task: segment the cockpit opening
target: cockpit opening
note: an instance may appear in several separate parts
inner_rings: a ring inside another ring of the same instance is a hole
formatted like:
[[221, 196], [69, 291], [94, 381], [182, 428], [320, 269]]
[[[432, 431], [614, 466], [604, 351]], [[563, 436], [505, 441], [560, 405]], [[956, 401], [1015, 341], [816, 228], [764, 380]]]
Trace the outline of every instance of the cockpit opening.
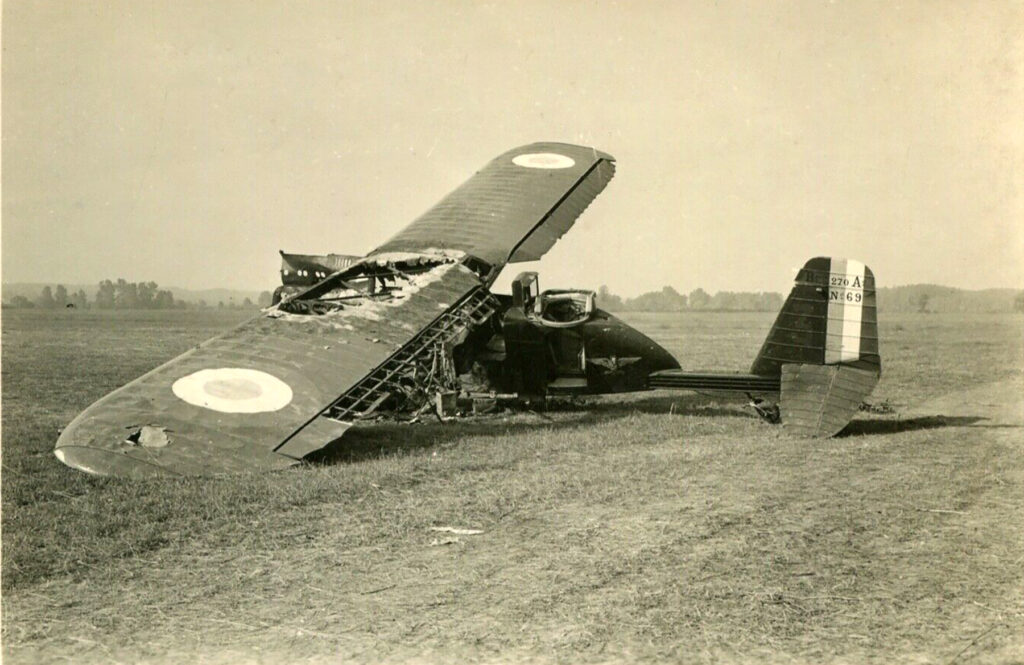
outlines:
[[538, 274], [534, 272], [522, 272], [514, 279], [512, 285], [513, 306], [520, 310], [530, 319], [545, 326], [559, 328], [569, 328], [583, 323], [589, 320], [595, 308], [595, 292], [589, 290], [569, 289], [556, 289], [540, 292]]

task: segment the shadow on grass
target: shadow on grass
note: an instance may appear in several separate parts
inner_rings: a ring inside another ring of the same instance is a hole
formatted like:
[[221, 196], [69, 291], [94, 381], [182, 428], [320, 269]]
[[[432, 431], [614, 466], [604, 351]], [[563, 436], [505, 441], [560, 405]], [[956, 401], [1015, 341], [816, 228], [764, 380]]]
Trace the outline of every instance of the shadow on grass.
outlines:
[[544, 411], [511, 410], [493, 414], [466, 417], [443, 423], [432, 419], [413, 424], [407, 424], [385, 421], [352, 428], [342, 437], [303, 458], [309, 463], [323, 465], [354, 463], [437, 446], [465, 437], [512, 437], [537, 431], [558, 431], [598, 425], [638, 414], [710, 417], [753, 418], [754, 414], [735, 405], [731, 408], [718, 404], [698, 395], [647, 397], [617, 401], [596, 401], [588, 404], [560, 402]]
[[836, 437], [877, 434], [893, 434], [903, 432], [952, 427], [964, 427], [974, 425], [986, 418], [974, 416], [926, 416], [903, 419], [869, 420], [854, 420]]

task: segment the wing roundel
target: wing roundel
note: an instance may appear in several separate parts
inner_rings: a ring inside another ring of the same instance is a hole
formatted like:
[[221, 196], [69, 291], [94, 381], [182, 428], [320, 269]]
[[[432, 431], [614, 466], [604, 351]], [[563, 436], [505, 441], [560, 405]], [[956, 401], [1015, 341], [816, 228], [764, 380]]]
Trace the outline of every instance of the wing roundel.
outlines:
[[428, 252], [432, 250], [453, 250], [466, 253], [497, 267], [507, 263], [537, 260], [552, 247], [614, 176], [614, 158], [592, 148], [560, 143], [535, 143], [511, 150], [499, 156], [371, 254], [398, 252]]

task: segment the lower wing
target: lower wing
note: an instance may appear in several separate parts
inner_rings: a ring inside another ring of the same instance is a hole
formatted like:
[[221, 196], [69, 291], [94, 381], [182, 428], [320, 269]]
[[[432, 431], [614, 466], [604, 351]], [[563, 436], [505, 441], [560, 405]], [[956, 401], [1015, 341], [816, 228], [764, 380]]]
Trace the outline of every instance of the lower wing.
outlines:
[[316, 313], [296, 314], [279, 309], [266, 312], [178, 357], [104, 397], [78, 416], [61, 434], [55, 452], [64, 464], [100, 475], [139, 476], [164, 473], [193, 475], [278, 469], [292, 465], [305, 454], [339, 437], [349, 425], [326, 417], [339, 399], [414, 340], [423, 331], [482, 287], [478, 276], [457, 262], [442, 262], [415, 276], [397, 280], [390, 292], [352, 297]]

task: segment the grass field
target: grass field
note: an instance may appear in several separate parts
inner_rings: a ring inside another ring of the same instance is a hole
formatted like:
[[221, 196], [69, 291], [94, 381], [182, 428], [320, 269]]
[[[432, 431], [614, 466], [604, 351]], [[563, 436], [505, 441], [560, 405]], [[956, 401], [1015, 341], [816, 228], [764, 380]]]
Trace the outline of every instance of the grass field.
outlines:
[[[383, 425], [356, 432], [306, 466], [268, 475], [133, 482], [92, 478], [62, 466], [51, 453], [59, 428], [101, 395], [236, 322], [239, 312], [3, 312], [3, 653], [5, 662], [566, 661], [1024, 663], [1024, 430], [1020, 425], [1024, 319], [1008, 315], [901, 315], [882, 319], [883, 379], [871, 401], [894, 407], [896, 415], [861, 415], [840, 438], [798, 440], [756, 419], [741, 404], [689, 393], [653, 392], [540, 413], [499, 414], [450, 424]], [[624, 318], [663, 343], [688, 367], [746, 370], [772, 320], [768, 314], [634, 314]], [[455, 535], [430, 530], [438, 525], [482, 529], [481, 535]], [[920, 411], [929, 402], [944, 412]]]

